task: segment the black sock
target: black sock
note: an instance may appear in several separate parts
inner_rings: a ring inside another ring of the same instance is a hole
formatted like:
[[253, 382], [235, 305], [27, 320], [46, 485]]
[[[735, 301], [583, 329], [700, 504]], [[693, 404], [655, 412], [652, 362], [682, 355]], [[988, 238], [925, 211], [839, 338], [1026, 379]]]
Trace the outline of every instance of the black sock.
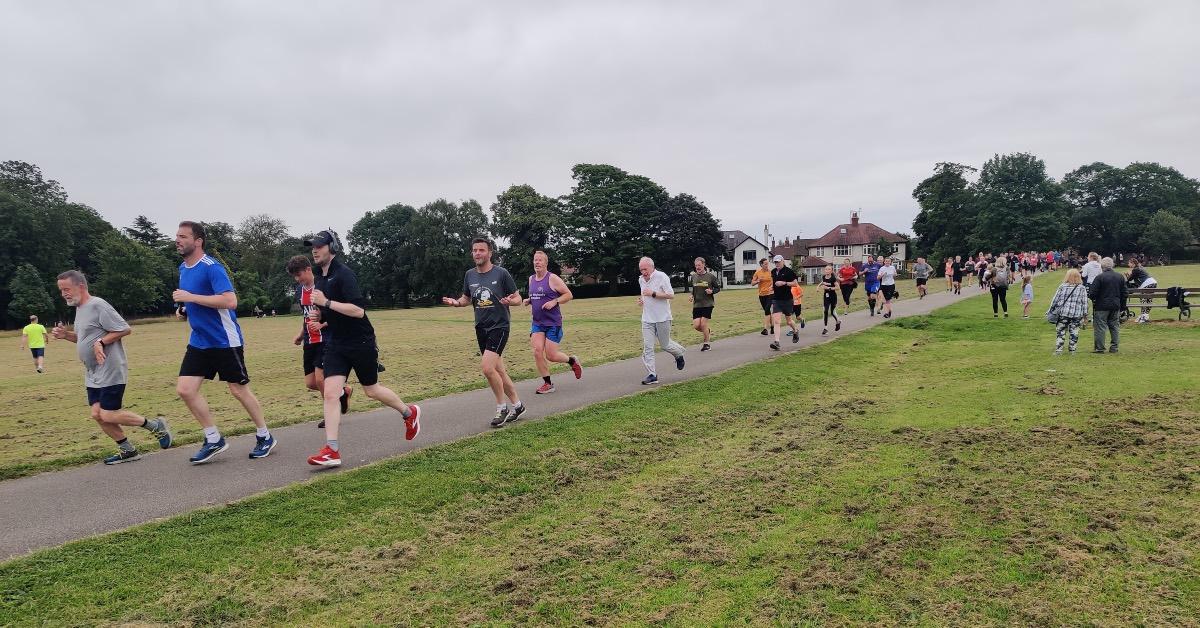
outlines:
[[146, 428], [148, 424], [148, 419], [145, 419], [144, 417], [143, 422], [139, 427]]
[[542, 378], [546, 384], [551, 384], [551, 377], [549, 376], [543, 376], [543, 378]]

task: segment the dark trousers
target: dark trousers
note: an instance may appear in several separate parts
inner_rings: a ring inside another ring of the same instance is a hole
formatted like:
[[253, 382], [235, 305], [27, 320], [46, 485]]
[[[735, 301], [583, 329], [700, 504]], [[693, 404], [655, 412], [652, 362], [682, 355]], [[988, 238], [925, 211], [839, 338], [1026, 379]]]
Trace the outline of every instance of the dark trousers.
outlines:
[[1106, 330], [1112, 338], [1109, 346], [1109, 351], [1114, 352], [1118, 351], [1120, 324], [1120, 310], [1093, 310], [1094, 336], [1094, 351], [1105, 351], [1104, 343]]
[[1003, 312], [1007, 313], [1007, 304], [1006, 300], [1007, 292], [1007, 286], [998, 286], [992, 285], [991, 291], [993, 310], [994, 314], [999, 312], [998, 304], [1003, 306]]

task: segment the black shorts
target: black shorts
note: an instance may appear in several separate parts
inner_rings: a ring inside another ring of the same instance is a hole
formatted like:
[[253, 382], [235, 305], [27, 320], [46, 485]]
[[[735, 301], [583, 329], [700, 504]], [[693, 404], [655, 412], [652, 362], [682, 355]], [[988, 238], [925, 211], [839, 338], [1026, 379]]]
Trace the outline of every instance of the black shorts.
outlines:
[[918, 278], [915, 280], [917, 286], [923, 286], [927, 285], [928, 278]]
[[244, 385], [249, 383], [249, 377], [246, 369], [243, 352], [243, 347], [201, 349], [188, 344], [179, 372], [179, 377], [201, 377], [212, 380], [216, 375], [222, 381], [227, 383]]
[[781, 314], [784, 316], [791, 316], [795, 315], [795, 307], [792, 301], [790, 300], [773, 300], [772, 305], [772, 312]]
[[958, 272], [952, 274], [952, 281], [956, 283], [961, 283], [963, 277], [962, 273]]
[[759, 298], [760, 305], [762, 308], [764, 315], [770, 315], [772, 312], [772, 295], [760, 295]]
[[44, 357], [44, 348], [31, 348], [30, 350], [33, 358]]
[[692, 312], [692, 319], [703, 318], [711, 320], [714, 307], [710, 306], [708, 307], [693, 307]]
[[896, 289], [894, 284], [892, 285], [881, 285], [881, 291], [884, 297], [885, 301], [890, 301], [895, 298], [896, 294]]
[[306, 343], [303, 347], [303, 370], [305, 375], [309, 375], [317, 369], [323, 369], [324, 345], [323, 341], [318, 343]]
[[480, 355], [489, 350], [498, 355], [502, 355], [507, 343], [511, 330], [507, 327], [502, 327], [487, 329], [476, 327], [475, 329]]
[[121, 410], [123, 403], [123, 396], [126, 386], [125, 384], [117, 384], [98, 388], [92, 387], [86, 387], [87, 397], [89, 406], [99, 403], [102, 410], [111, 411]]
[[331, 345], [325, 347], [323, 354], [323, 369], [325, 378], [341, 376], [347, 378], [352, 370], [357, 377], [359, 384], [365, 387], [374, 385], [378, 383], [378, 349], [372, 344], [365, 344], [360, 346], [350, 347]]

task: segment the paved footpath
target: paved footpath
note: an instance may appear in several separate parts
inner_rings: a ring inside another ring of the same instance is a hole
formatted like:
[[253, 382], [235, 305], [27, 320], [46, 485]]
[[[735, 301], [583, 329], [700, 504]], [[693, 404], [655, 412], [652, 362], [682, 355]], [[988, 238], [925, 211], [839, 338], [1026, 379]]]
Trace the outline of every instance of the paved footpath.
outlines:
[[[36, 550], [211, 506], [219, 505], [337, 471], [306, 465], [306, 458], [324, 445], [324, 433], [309, 422], [272, 430], [280, 443], [267, 459], [251, 460], [246, 456], [254, 444], [253, 433], [229, 438], [230, 448], [206, 465], [190, 466], [187, 460], [198, 446], [194, 444], [146, 455], [140, 461], [109, 467], [98, 464], [0, 482], [0, 561]], [[344, 469], [354, 468], [419, 449], [487, 432], [495, 407], [490, 390], [484, 389], [423, 400], [422, 433], [413, 441], [404, 441], [404, 425], [397, 412], [387, 409], [346, 415], [340, 437]], [[557, 393], [543, 396], [533, 394], [541, 379], [517, 382], [519, 393], [529, 409], [521, 419], [525, 422], [648, 390], [639, 383], [646, 373], [639, 357], [590, 367], [584, 355], [584, 379], [576, 381], [568, 373], [556, 375]], [[689, 346], [685, 371], [676, 371], [672, 357], [665, 353], [658, 354], [659, 378], [663, 385], [698, 378], [778, 355], [768, 348], [769, 338], [756, 333], [715, 341], [709, 353]], [[783, 354], [885, 322], [881, 316], [869, 317], [865, 310], [844, 316], [841, 332], [822, 337], [820, 315], [806, 308], [810, 321], [797, 344], [782, 336]], [[897, 302], [895, 317], [923, 314], [981, 292], [970, 290], [959, 296], [937, 290], [923, 300], [907, 299]], [[613, 339], [640, 347], [641, 331], [632, 320], [628, 332]], [[177, 416], [176, 423], [191, 419]]]

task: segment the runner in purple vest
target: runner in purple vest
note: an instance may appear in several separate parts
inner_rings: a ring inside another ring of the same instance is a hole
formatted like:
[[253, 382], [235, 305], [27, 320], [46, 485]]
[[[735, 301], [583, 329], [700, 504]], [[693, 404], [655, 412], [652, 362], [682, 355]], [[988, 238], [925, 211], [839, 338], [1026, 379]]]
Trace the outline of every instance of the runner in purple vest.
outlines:
[[544, 382], [537, 390], [535, 394], [548, 394], [556, 392], [550, 374], [550, 362], [567, 363], [577, 379], [581, 378], [582, 369], [578, 359], [559, 350], [559, 344], [563, 338], [561, 305], [572, 299], [572, 293], [560, 277], [548, 271], [548, 255], [541, 250], [534, 252], [533, 263], [535, 272], [528, 280], [528, 296], [523, 304], [532, 307], [532, 322], [530, 334], [531, 345], [537, 369]]

